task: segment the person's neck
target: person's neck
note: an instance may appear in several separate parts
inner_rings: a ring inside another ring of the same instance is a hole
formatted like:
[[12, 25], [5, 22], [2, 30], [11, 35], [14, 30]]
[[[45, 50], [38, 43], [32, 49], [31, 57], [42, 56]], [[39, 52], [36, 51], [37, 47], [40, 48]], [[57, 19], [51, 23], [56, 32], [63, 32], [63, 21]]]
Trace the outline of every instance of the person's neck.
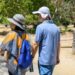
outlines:
[[42, 21], [49, 20], [53, 20], [50, 18], [45, 18], [47, 19], [42, 19]]

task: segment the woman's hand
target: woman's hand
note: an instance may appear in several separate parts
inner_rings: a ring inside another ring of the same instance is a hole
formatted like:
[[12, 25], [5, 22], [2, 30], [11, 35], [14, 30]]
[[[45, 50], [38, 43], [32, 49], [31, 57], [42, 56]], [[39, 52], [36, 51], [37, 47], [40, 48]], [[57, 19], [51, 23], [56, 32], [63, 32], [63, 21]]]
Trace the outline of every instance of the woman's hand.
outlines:
[[5, 62], [7, 63], [10, 56], [10, 53], [7, 51], [4, 52]]
[[4, 52], [1, 48], [0, 50], [0, 55], [3, 56], [4, 54]]

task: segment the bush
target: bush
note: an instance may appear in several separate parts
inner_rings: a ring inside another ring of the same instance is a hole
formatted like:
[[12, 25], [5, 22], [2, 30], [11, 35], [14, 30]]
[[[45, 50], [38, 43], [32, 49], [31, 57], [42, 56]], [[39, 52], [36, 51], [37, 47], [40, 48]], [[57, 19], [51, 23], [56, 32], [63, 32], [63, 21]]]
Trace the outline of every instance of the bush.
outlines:
[[6, 17], [1, 16], [0, 19], [0, 23], [5, 25], [9, 25], [10, 23], [7, 19]]
[[26, 32], [33, 34], [35, 33], [35, 29], [34, 28], [32, 29], [28, 29], [28, 31]]
[[38, 21], [38, 17], [36, 15], [28, 14], [27, 16], [26, 14], [25, 24], [28, 25], [35, 25]]
[[55, 18], [53, 19], [55, 24], [59, 26], [60, 26], [61, 23], [59, 18], [56, 16], [57, 17], [53, 17]]
[[66, 18], [61, 18], [60, 22], [66, 27], [70, 24], [70, 21]]

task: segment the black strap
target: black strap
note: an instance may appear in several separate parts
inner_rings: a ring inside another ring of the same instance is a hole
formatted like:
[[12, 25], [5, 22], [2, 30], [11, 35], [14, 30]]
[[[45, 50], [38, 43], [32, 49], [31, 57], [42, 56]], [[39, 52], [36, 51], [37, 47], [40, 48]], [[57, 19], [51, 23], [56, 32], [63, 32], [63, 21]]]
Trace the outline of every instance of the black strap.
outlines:
[[20, 25], [24, 25], [22, 23], [18, 21], [13, 18], [13, 20], [20, 24]]

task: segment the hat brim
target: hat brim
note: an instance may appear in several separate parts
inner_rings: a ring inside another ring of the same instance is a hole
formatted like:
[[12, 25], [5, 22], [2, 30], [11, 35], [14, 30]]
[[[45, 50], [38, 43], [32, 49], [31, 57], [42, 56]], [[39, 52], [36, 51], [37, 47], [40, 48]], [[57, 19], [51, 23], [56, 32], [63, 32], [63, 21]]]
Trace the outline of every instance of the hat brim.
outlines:
[[31, 13], [36, 14], [40, 14], [40, 12], [38, 11], [34, 11]]
[[14, 24], [23, 30], [24, 30], [24, 27], [22, 26], [11, 18], [7, 18], [8, 21]]
[[40, 14], [42, 18], [46, 18], [48, 15], [49, 14], [44, 14], [39, 11], [35, 11], [31, 13], [36, 14]]

